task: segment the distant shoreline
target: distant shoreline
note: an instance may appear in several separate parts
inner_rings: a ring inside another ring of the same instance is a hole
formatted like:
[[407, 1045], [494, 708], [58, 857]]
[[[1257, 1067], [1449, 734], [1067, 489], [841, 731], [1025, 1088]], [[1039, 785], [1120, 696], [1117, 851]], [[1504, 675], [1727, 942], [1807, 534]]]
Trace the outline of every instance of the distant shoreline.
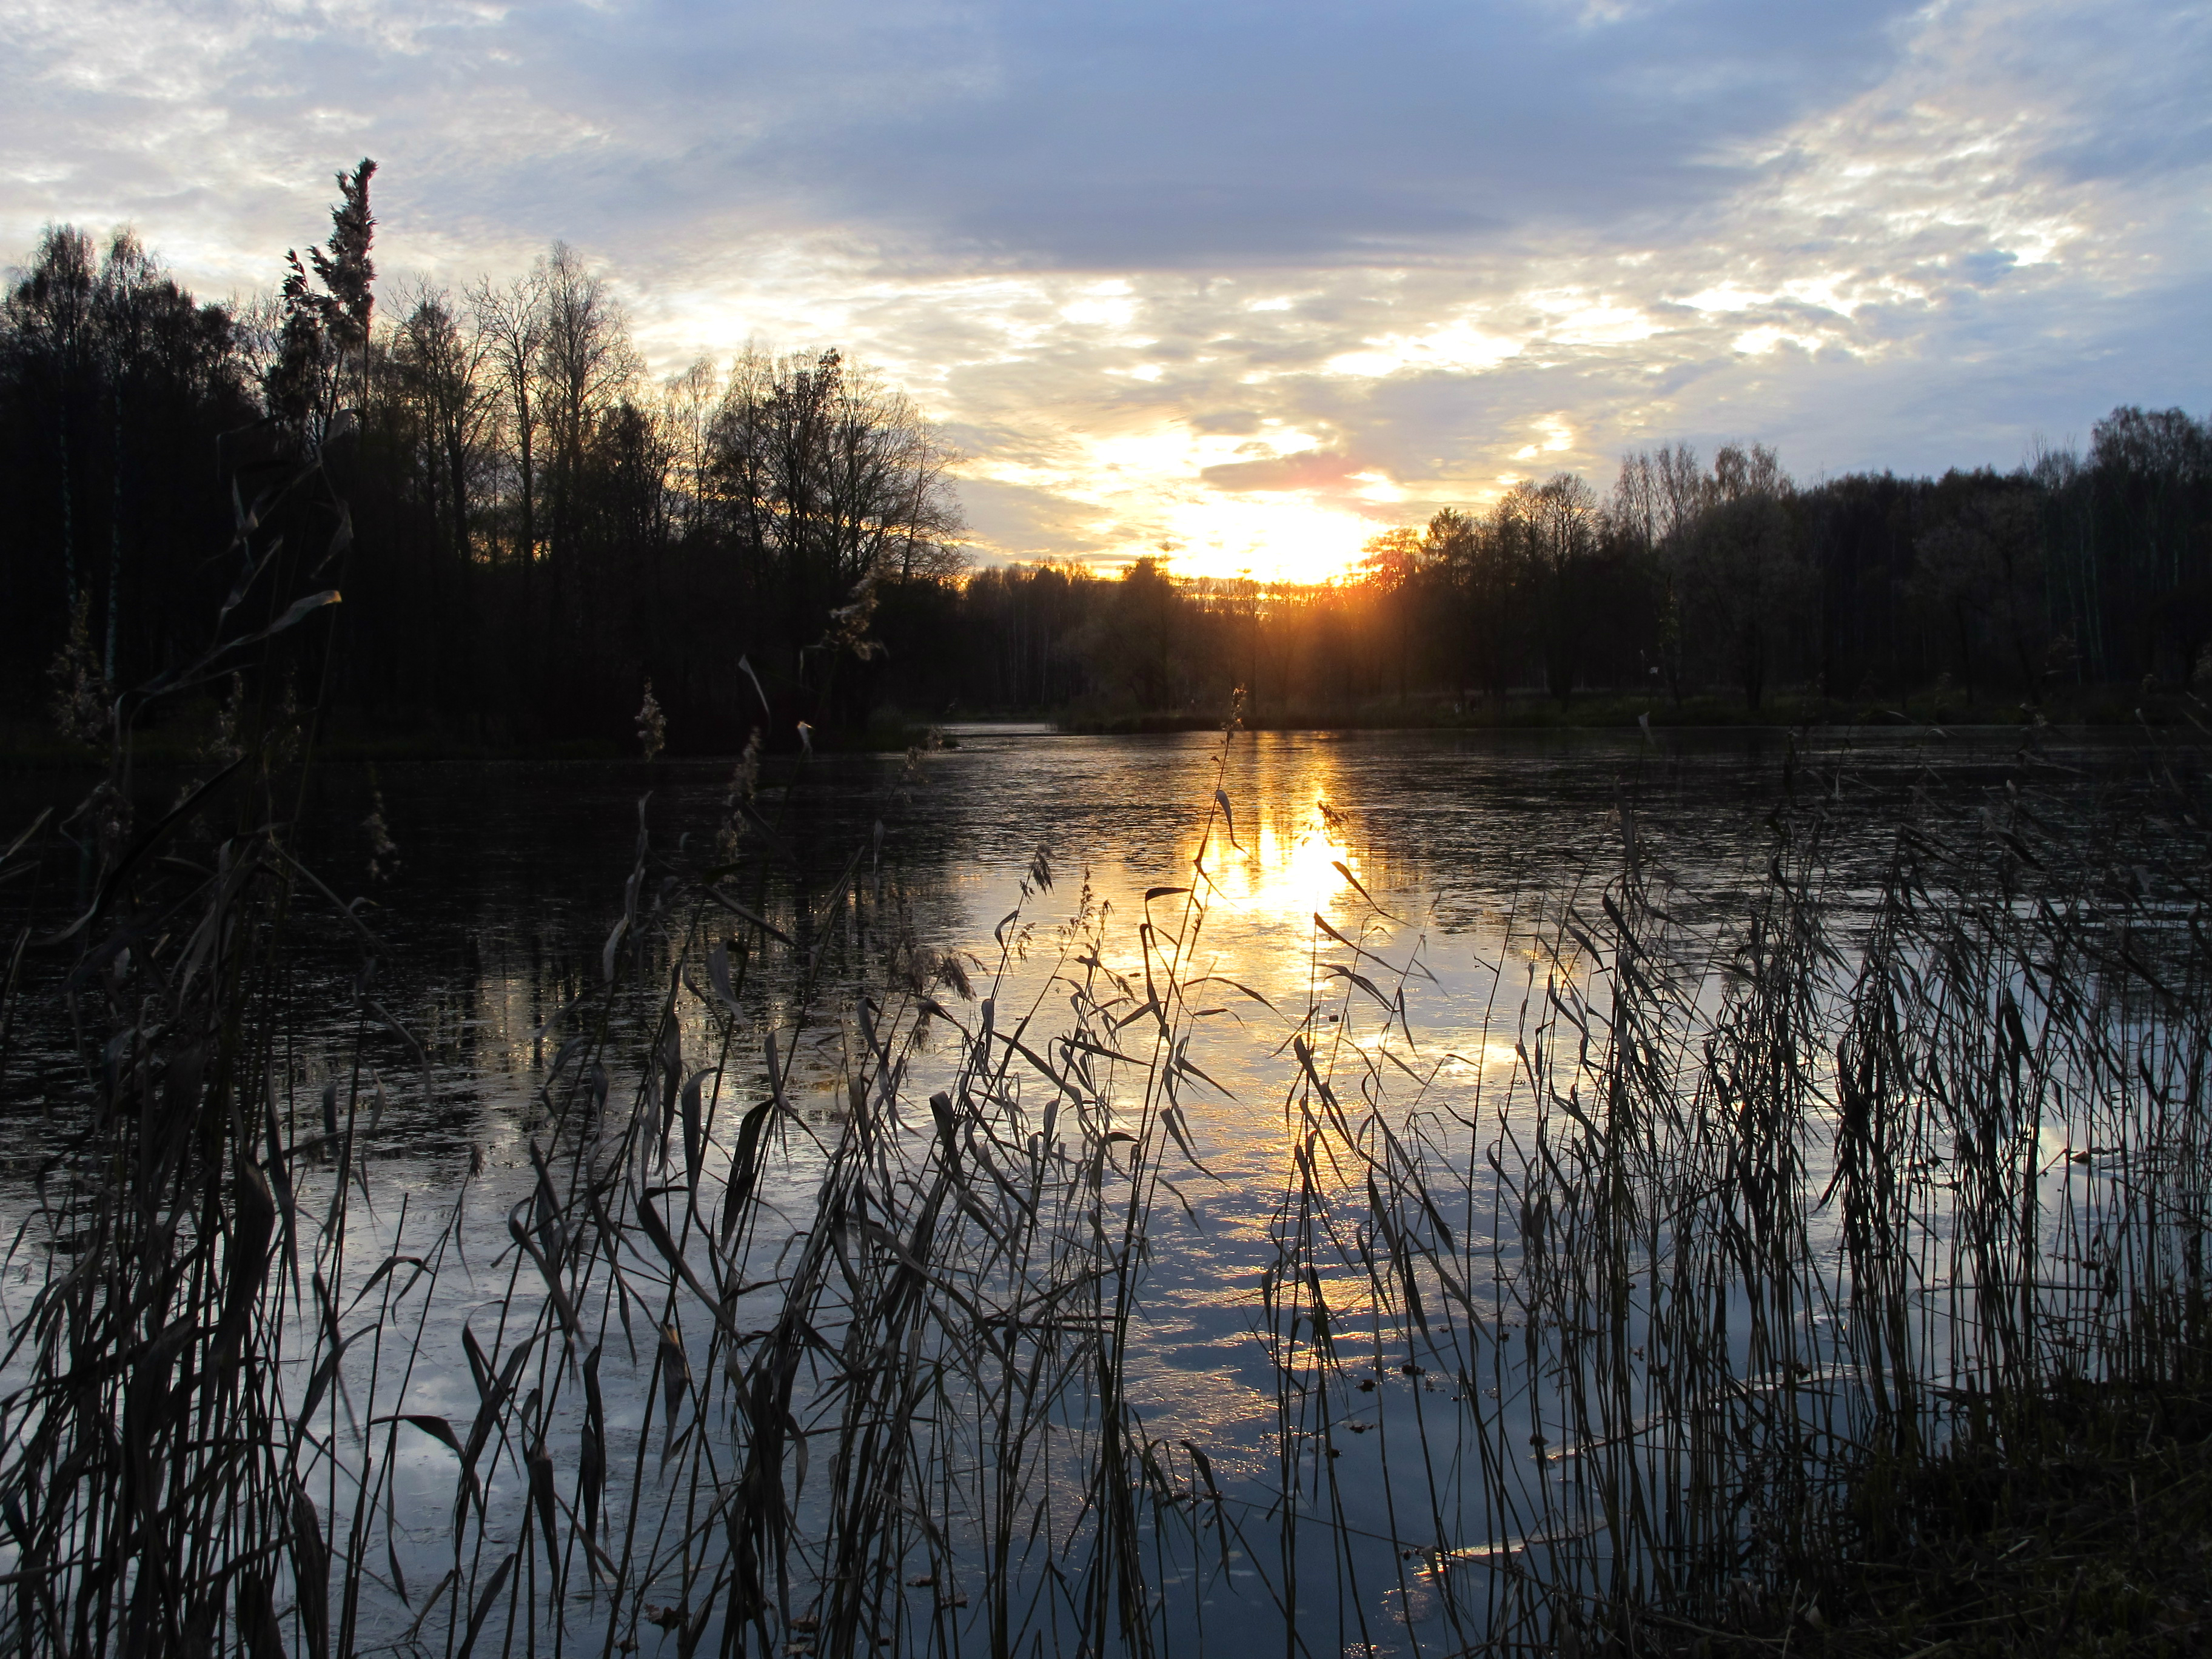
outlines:
[[[1550, 698], [1514, 697], [1459, 710], [1449, 708], [1246, 713], [1241, 725], [1250, 730], [1481, 730], [1740, 729], [2023, 728], [2093, 729], [2148, 726], [2197, 729], [2212, 737], [2212, 704], [2180, 691], [2133, 692], [2116, 690], [2085, 692], [2060, 702], [2039, 706], [1991, 700], [1971, 702], [1928, 692], [1892, 699], [1829, 699], [1781, 696], [1754, 709], [1729, 699], [1700, 696], [1682, 702], [1595, 693], [1562, 704]], [[1063, 714], [1056, 722], [1062, 732], [1093, 734], [1132, 734], [1221, 728], [1222, 718], [1191, 713]]]
[[[2141, 728], [2212, 738], [2212, 710], [2185, 693], [2161, 692], [2124, 706], [2118, 696], [2084, 699], [2080, 706], [2040, 711], [1991, 704], [1953, 707], [1917, 696], [1887, 705], [1777, 698], [1756, 711], [1700, 698], [1683, 706], [1594, 696], [1566, 706], [1533, 699], [1458, 713], [1445, 710], [1263, 713], [1243, 716], [1239, 731], [1280, 732], [1659, 732], [1814, 730], [1865, 733], [2032, 730], [2078, 733]], [[962, 736], [996, 726], [1026, 727], [1032, 735], [1146, 736], [1221, 731], [1222, 716], [1190, 712], [1050, 714], [995, 712], [949, 714], [937, 723], [886, 721], [845, 736], [817, 733], [814, 748], [821, 754], [898, 754], [913, 746], [958, 748]], [[317, 759], [343, 763], [611, 762], [638, 758], [634, 745], [612, 738], [581, 738], [529, 744], [471, 743], [428, 732], [371, 738], [349, 733], [326, 738], [317, 744]], [[64, 743], [27, 722], [0, 726], [0, 771], [104, 770], [103, 757]], [[137, 764], [161, 767], [199, 764], [198, 745], [184, 732], [158, 727], [141, 735], [135, 748]], [[732, 758], [727, 747], [688, 749], [678, 740], [666, 751], [671, 761]]]

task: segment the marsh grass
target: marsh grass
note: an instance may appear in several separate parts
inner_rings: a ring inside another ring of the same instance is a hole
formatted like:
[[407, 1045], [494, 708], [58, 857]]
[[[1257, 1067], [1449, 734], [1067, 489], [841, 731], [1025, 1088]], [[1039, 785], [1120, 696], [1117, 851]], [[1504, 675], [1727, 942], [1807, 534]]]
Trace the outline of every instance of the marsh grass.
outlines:
[[[1289, 942], [1311, 966], [1303, 1003], [1273, 1002], [1206, 967], [1212, 858], [1235, 833], [1218, 792], [1191, 871], [1120, 922], [1036, 855], [988, 958], [968, 963], [918, 941], [878, 838], [809, 890], [770, 788], [736, 790], [714, 862], [655, 847], [648, 797], [616, 922], [574, 999], [537, 1033], [548, 1055], [517, 1181], [472, 1178], [433, 1204], [385, 1191], [366, 1148], [381, 1114], [433, 1104], [426, 1048], [377, 994], [380, 934], [291, 848], [283, 795], [298, 768], [272, 738], [104, 854], [76, 922], [14, 941], [7, 1018], [28, 948], [59, 957], [93, 1102], [42, 1171], [15, 1240], [0, 1436], [5, 1639], [24, 1653], [856, 1654], [1635, 1650], [1753, 1625], [1844, 1553], [1939, 1546], [1943, 1472], [2011, 1455], [2085, 1390], [2197, 1388], [2203, 1377], [2208, 984], [2197, 799], [2174, 781], [2169, 868], [2097, 868], [2021, 802], [1992, 817], [1903, 823], [1878, 886], [1832, 890], [1819, 793], [1778, 807], [1765, 877], [1719, 908], [1669, 878], [1624, 799], [1617, 868], [1503, 922], [1481, 1064], [1422, 1044], [1423, 942], [1376, 902]], [[1152, 1425], [1143, 1377], [1146, 1279], [1208, 1169], [1194, 1103], [1226, 1094], [1192, 1046], [1219, 999], [1250, 1013], [1279, 1084], [1284, 1158], [1252, 1313], [1274, 1394], [1268, 1477], [1232, 1476], [1218, 1448]], [[284, 1056], [305, 998], [335, 1000], [351, 1036], [307, 1099]], [[309, 910], [357, 948], [349, 985], [305, 984], [293, 945]], [[174, 837], [222, 801], [233, 825], [188, 858]], [[44, 871], [35, 835], [0, 870]]]
[[1658, 1653], [1888, 1656], [1936, 1650], [1974, 1659], [1980, 1656], [2186, 1655], [2203, 1650], [2212, 1583], [2205, 1542], [2212, 1534], [2212, 1419], [2201, 1387], [2100, 1385], [2059, 1388], [2014, 1412], [2003, 1440], [1962, 1437], [1917, 1468], [1846, 1509], [1842, 1550], [1800, 1579], [1746, 1596], [1725, 1628], [1692, 1629], [1682, 1622], [1648, 1646]]
[[[2002, 817], [1901, 825], [1887, 875], [1872, 896], [1823, 890], [1822, 811], [1778, 811], [1766, 882], [1716, 929], [1685, 928], [1624, 807], [1621, 873], [1534, 939], [1510, 1080], [1478, 1103], [1346, 1121], [1324, 1077], [1309, 1073], [1302, 1128], [1315, 1150], [1336, 1142], [1371, 1187], [1340, 1202], [1344, 1181], [1306, 1181], [1281, 1256], [1285, 1278], [1322, 1258], [1370, 1279], [1376, 1348], [1450, 1378], [1463, 1407], [1443, 1458], [1486, 1490], [1492, 1535], [1470, 1551], [1440, 1528], [1430, 1559], [1475, 1642], [1572, 1650], [1738, 1624], [1739, 1609], [1830, 1583], [1838, 1554], [1883, 1550], [1931, 1523], [1932, 1470], [2032, 1452], [2055, 1400], [2087, 1390], [2194, 1388], [2203, 1376], [2208, 952], [2192, 877], [2204, 866], [2193, 802], [2168, 796], [2176, 858], [2166, 870], [2096, 869], [2021, 807]], [[1414, 1468], [1433, 1472], [1440, 1447], [1425, 1419]], [[1327, 1396], [1326, 1351], [1307, 1383]]]

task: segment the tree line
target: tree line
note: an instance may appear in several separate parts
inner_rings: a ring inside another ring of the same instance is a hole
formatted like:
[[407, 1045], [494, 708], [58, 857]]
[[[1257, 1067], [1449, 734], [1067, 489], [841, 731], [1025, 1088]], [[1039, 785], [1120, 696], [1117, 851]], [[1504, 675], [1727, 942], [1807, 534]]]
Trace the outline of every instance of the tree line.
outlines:
[[[2190, 680], [2212, 648], [2212, 429], [2182, 411], [2121, 408], [2097, 424], [2087, 453], [2046, 448], [2016, 471], [1851, 476], [1800, 487], [1764, 446], [1725, 445], [1707, 461], [1683, 444], [1628, 456], [1604, 493], [1573, 473], [1516, 483], [1491, 504], [1378, 534], [1344, 581], [1309, 586], [1176, 576], [1170, 558], [1143, 558], [1115, 577], [1054, 562], [969, 570], [952, 479], [957, 458], [906, 396], [834, 350], [781, 355], [757, 346], [655, 381], [608, 283], [562, 245], [511, 282], [377, 289], [369, 161], [344, 174], [325, 245], [285, 259], [277, 292], [235, 307], [198, 301], [131, 235], [52, 228], [10, 282], [0, 318], [0, 454], [12, 511], [0, 531], [0, 699], [20, 714], [63, 701], [84, 712], [190, 655], [240, 577], [222, 557], [243, 516], [279, 514], [303, 578], [343, 562], [337, 649], [292, 651], [283, 672], [316, 674], [320, 704], [359, 733], [498, 744], [629, 738], [645, 684], [678, 748], [735, 748], [758, 725], [774, 744], [967, 713], [1217, 715], [1241, 692], [1254, 719], [1340, 718], [1621, 692], [1680, 709], [1717, 696], [1756, 712], [1784, 690], [1859, 704], [1947, 683], [1966, 703], [2040, 703], [2080, 688]], [[285, 491], [304, 456], [331, 485], [320, 498]]]
[[[757, 347], [657, 382], [647, 374], [620, 301], [603, 278], [561, 244], [514, 281], [378, 291], [373, 259], [372, 162], [343, 175], [326, 244], [285, 260], [280, 290], [243, 307], [198, 303], [125, 231], [100, 245], [74, 227], [52, 228], [10, 284], [0, 324], [0, 457], [15, 510], [0, 536], [0, 615], [8, 652], [0, 695], [21, 711], [51, 696], [56, 668], [111, 690], [137, 683], [196, 649], [235, 574], [221, 558], [242, 514], [289, 514], [295, 542], [349, 549], [335, 652], [288, 666], [319, 675], [322, 705], [358, 731], [501, 744], [627, 735], [647, 681], [678, 733], [693, 743], [741, 744], [752, 726], [849, 727], [882, 696], [884, 620], [902, 593], [948, 591], [964, 567], [949, 452], [908, 398], [835, 351], [779, 355]], [[306, 457], [329, 483], [318, 505], [287, 483]]]
[[2076, 706], [2084, 690], [2212, 678], [2212, 427], [2179, 411], [2120, 408], [2096, 424], [2087, 453], [2046, 448], [2014, 472], [1954, 471], [1937, 479], [1856, 474], [1799, 488], [1765, 447], [1723, 445], [1707, 464], [1683, 443], [1628, 455], [1605, 495], [1571, 472], [1514, 484], [1484, 512], [1449, 509], [1372, 538], [1352, 580], [1322, 586], [1275, 586], [1243, 580], [1176, 580], [1147, 560], [1111, 582], [1052, 565], [977, 572], [962, 596], [973, 635], [957, 695], [985, 706], [1198, 709], [1224, 707], [1237, 685], [1261, 717], [1389, 713], [1410, 702], [1469, 714], [1516, 696], [1570, 705], [1586, 693], [1632, 694], [1656, 712], [1723, 702], [1755, 714], [1782, 689], [1859, 712], [1934, 688], [1960, 708]]

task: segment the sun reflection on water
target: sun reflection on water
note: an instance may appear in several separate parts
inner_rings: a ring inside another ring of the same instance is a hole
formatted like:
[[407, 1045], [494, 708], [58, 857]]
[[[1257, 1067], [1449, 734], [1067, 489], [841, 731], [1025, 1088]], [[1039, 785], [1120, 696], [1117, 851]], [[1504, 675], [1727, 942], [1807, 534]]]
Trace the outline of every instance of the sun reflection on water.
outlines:
[[1234, 846], [1218, 829], [1203, 860], [1209, 879], [1206, 899], [1254, 921], [1304, 922], [1316, 912], [1327, 915], [1353, 898], [1362, 867], [1342, 820], [1317, 791], [1304, 809], [1267, 814], [1243, 828]]

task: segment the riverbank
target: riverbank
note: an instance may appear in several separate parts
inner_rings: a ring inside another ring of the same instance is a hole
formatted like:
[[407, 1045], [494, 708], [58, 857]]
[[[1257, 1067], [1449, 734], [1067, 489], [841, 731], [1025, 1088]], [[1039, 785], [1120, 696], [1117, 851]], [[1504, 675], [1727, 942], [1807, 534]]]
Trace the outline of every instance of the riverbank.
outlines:
[[[2149, 726], [2203, 733], [2212, 731], [2212, 703], [2181, 687], [2091, 688], [2035, 703], [1993, 698], [1967, 699], [1948, 687], [1892, 698], [1838, 699], [1791, 693], [1768, 697], [1754, 708], [1740, 698], [1703, 695], [1681, 699], [1610, 694], [1580, 695], [1565, 703], [1534, 692], [1462, 703], [1419, 699], [1243, 712], [1241, 729], [1273, 731], [1678, 730], [1759, 728], [2049, 727], [2082, 730]], [[319, 737], [318, 757], [340, 762], [615, 760], [635, 755], [635, 743], [606, 736], [500, 743], [419, 722], [383, 732], [342, 722]], [[1065, 709], [962, 711], [944, 717], [945, 724], [1039, 723], [1073, 735], [1140, 735], [1221, 730], [1224, 710]], [[885, 709], [860, 729], [811, 731], [811, 746], [819, 753], [900, 753], [912, 748], [957, 747], [941, 724]], [[34, 714], [0, 715], [0, 767], [71, 769], [104, 763], [101, 751], [64, 740], [46, 720]], [[154, 764], [194, 764], [207, 754], [214, 714], [187, 712], [133, 735], [135, 757]], [[693, 746], [672, 729], [665, 752], [694, 758], [727, 751]], [[775, 733], [770, 746], [780, 752], [798, 746], [792, 733]]]
[[[1988, 697], [1971, 700], [1946, 687], [1893, 697], [1839, 699], [1806, 694], [1778, 695], [1753, 706], [1740, 698], [1698, 695], [1677, 701], [1662, 696], [1587, 694], [1565, 702], [1534, 693], [1460, 703], [1436, 701], [1381, 702], [1337, 707], [1248, 710], [1240, 718], [1244, 728], [1261, 730], [1548, 730], [1650, 728], [1993, 726], [2124, 727], [2142, 723], [2180, 727], [2212, 726], [2212, 705], [2183, 688], [2093, 688], [2036, 702]], [[1074, 710], [1056, 717], [1062, 731], [1096, 734], [1127, 734], [1220, 729], [1221, 714], [1193, 710]]]
[[1809, 1659], [2091, 1659], [2091, 1656], [2196, 1654], [2212, 1645], [2212, 1394], [2198, 1382], [2066, 1389], [2039, 1399], [2002, 1429], [1972, 1437], [1900, 1480], [1863, 1467], [1832, 1557], [1810, 1565], [1799, 1582], [1751, 1601], [1731, 1626], [1709, 1629], [1656, 1619], [1644, 1632], [1644, 1652], [1749, 1658], [1786, 1651]]
[[[605, 762], [638, 758], [638, 745], [609, 738], [575, 738], [520, 743], [490, 743], [428, 729], [381, 734], [343, 730], [320, 737], [314, 750], [317, 760], [343, 763]], [[107, 764], [105, 750], [66, 741], [44, 723], [22, 719], [0, 721], [0, 769], [63, 771], [100, 769]], [[930, 726], [890, 720], [851, 732], [810, 733], [816, 753], [897, 754], [913, 748], [957, 748], [958, 738]], [[210, 754], [206, 725], [178, 723], [149, 728], [133, 735], [133, 759], [141, 764], [194, 767]], [[678, 759], [728, 753], [721, 750], [699, 750], [672, 742], [665, 752]], [[795, 741], [779, 744], [779, 751], [796, 749]]]

